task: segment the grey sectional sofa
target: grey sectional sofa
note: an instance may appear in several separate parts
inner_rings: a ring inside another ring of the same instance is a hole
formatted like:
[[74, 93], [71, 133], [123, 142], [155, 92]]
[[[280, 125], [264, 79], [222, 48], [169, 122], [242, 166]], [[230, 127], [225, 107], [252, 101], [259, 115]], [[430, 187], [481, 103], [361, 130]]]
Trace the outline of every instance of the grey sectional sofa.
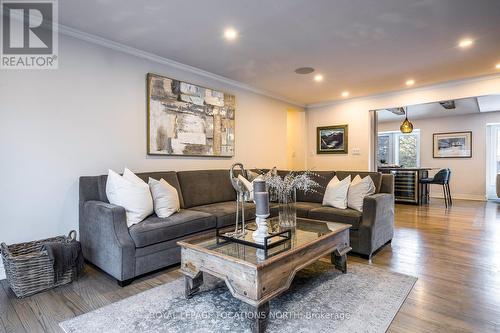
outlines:
[[[119, 284], [123, 286], [131, 282], [136, 277], [180, 262], [180, 250], [176, 243], [180, 240], [198, 233], [208, 232], [216, 228], [235, 225], [236, 195], [230, 182], [228, 170], [201, 170], [193, 171], [141, 173], [137, 175], [147, 182], [148, 178], [164, 179], [177, 189], [182, 210], [166, 219], [160, 218], [153, 214], [140, 223], [128, 228], [124, 208], [109, 203], [105, 193], [107, 175], [81, 177], [79, 188], [79, 219], [80, 239], [85, 259], [94, 264], [118, 280]], [[319, 171], [316, 179], [323, 187], [314, 193], [297, 192], [297, 216], [351, 224], [350, 236], [353, 251], [370, 258], [375, 251], [393, 239], [394, 210], [393, 181], [392, 175], [383, 175], [379, 173]], [[340, 180], [349, 175], [369, 175], [373, 179], [378, 193], [365, 198], [363, 213], [350, 209], [343, 210], [320, 205], [326, 185], [336, 173]], [[255, 217], [255, 208], [253, 203], [247, 203], [245, 207], [245, 217], [250, 220]], [[271, 204], [271, 215], [276, 216], [278, 212], [277, 204]], [[278, 171], [283, 176], [287, 171]]]

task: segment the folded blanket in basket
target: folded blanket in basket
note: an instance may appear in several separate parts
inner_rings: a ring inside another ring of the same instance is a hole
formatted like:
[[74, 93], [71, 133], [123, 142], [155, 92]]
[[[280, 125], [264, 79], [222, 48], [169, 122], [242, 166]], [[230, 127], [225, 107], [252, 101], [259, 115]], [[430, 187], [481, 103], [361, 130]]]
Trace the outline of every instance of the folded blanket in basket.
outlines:
[[79, 274], [83, 271], [84, 261], [81, 249], [81, 245], [79, 241], [74, 240], [69, 242], [46, 242], [42, 244], [42, 251], [47, 251], [49, 257], [54, 263], [54, 267], [55, 281], [57, 282], [64, 274], [69, 268], [76, 266], [77, 274]]

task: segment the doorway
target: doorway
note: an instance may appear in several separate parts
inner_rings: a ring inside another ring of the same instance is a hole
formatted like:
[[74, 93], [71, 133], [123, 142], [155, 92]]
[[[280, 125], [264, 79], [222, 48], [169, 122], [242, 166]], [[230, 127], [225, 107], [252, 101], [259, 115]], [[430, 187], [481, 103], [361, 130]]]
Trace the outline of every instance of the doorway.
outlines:
[[500, 171], [500, 124], [487, 124], [486, 143], [486, 185], [486, 189], [487, 199], [497, 199], [496, 186], [496, 178]]

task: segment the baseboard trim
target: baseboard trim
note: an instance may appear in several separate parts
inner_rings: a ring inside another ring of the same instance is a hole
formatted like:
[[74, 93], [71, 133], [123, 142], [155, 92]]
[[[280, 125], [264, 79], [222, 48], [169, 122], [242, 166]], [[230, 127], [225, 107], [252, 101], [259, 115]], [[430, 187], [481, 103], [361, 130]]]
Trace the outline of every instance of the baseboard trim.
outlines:
[[[485, 195], [480, 195], [462, 194], [456, 194], [452, 195], [452, 199], [462, 200], [481, 201], [487, 201], [487, 199]], [[434, 198], [442, 199], [444, 198], [443, 195], [432, 195], [429, 197]]]

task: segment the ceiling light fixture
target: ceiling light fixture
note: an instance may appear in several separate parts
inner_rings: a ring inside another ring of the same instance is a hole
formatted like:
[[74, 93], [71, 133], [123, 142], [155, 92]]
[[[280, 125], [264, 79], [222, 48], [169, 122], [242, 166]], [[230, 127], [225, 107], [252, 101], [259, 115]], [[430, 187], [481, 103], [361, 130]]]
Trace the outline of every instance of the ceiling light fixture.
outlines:
[[313, 72], [314, 72], [314, 68], [310, 67], [300, 67], [295, 70], [295, 73], [300, 74], [309, 74]]
[[401, 125], [400, 127], [400, 131], [405, 134], [410, 133], [413, 131], [413, 125], [408, 119], [408, 107], [406, 107], [405, 115], [406, 115], [405, 119]]
[[466, 38], [468, 39], [463, 39], [459, 41], [458, 46], [461, 48], [467, 48], [471, 47], [474, 43], [474, 40], [470, 39]]
[[238, 32], [233, 28], [226, 28], [224, 31], [224, 38], [229, 41], [231, 41], [235, 40], [238, 36]]
[[343, 91], [341, 94], [342, 97], [348, 97], [350, 95], [349, 91]]
[[409, 86], [411, 86], [415, 84], [415, 80], [411, 79], [409, 79], [406, 81], [406, 85]]
[[438, 103], [443, 107], [443, 108], [447, 110], [456, 109], [456, 105], [454, 100], [449, 100], [447, 101], [442, 101]]
[[322, 74], [316, 74], [314, 77], [314, 81], [319, 82], [323, 81], [324, 78]]

